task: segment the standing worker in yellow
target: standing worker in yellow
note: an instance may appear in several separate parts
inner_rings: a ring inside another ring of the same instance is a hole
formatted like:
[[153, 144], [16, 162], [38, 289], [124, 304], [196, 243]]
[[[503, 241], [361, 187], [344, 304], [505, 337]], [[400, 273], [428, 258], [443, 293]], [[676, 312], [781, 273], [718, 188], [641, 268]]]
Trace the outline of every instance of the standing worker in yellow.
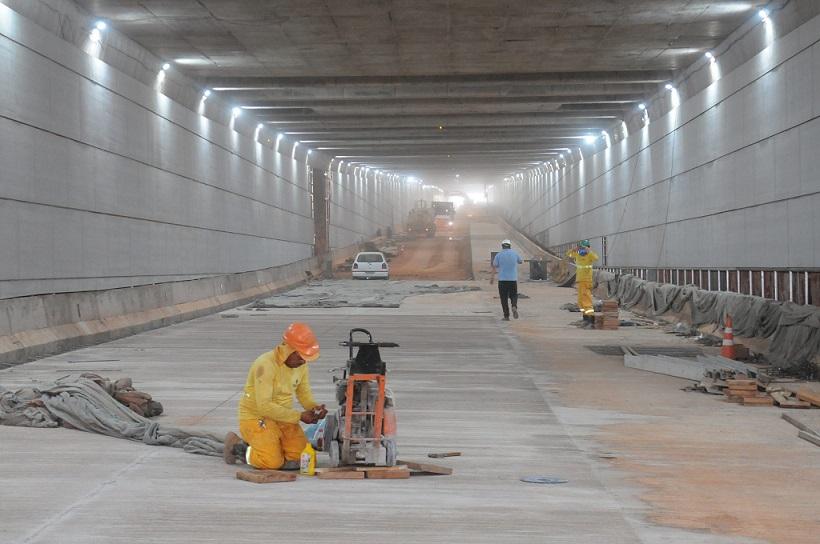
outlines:
[[[229, 432], [225, 439], [223, 454], [226, 463], [233, 464], [239, 459], [258, 469], [298, 469], [300, 454], [308, 442], [299, 422], [313, 424], [326, 416], [325, 404], [318, 405], [312, 397], [307, 362], [315, 361], [320, 355], [319, 345], [315, 335], [308, 325], [301, 323], [292, 323], [284, 332], [282, 341], [275, 349], [259, 356], [250, 368], [239, 405], [239, 426], [242, 439], [233, 432]], [[293, 408], [293, 395], [297, 397], [304, 410], [300, 412]]]
[[579, 242], [577, 247], [567, 252], [566, 255], [574, 260], [576, 268], [576, 284], [579, 308], [583, 313], [583, 321], [591, 323], [594, 318], [593, 298], [592, 296], [593, 276], [593, 264], [600, 258], [595, 252], [590, 249], [590, 244], [589, 240], [583, 240]]

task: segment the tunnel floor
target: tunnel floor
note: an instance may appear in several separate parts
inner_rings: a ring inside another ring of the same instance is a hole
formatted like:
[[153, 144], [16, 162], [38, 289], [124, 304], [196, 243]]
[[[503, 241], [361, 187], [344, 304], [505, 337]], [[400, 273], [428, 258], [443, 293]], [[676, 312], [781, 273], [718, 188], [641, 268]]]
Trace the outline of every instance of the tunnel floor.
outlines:
[[[337, 345], [352, 327], [368, 327], [379, 341], [397, 341], [402, 347], [383, 352], [397, 405], [399, 458], [425, 462], [430, 452], [461, 451], [463, 456], [435, 461], [454, 469], [452, 476], [427, 476], [401, 480], [332, 481], [301, 478], [295, 483], [256, 485], [234, 479], [237, 468], [217, 459], [69, 430], [4, 427], [0, 432], [0, 484], [11, 499], [3, 501], [0, 542], [216, 542], [253, 540], [263, 533], [278, 540], [324, 542], [571, 542], [644, 543], [813, 542], [819, 528], [813, 491], [820, 487], [820, 468], [815, 447], [798, 439], [777, 408], [751, 408], [724, 403], [710, 396], [681, 391], [687, 381], [623, 368], [622, 358], [592, 352], [590, 345], [692, 346], [690, 341], [654, 329], [584, 330], [571, 326], [578, 316], [558, 309], [576, 293], [541, 282], [521, 282], [520, 321], [501, 322], [496, 289], [484, 276], [486, 255], [504, 233], [499, 223], [474, 222], [470, 249], [476, 281], [440, 282], [481, 289], [466, 292], [425, 294], [405, 298], [399, 308], [240, 308], [0, 371], [0, 383], [7, 387], [50, 381], [70, 373], [96, 372], [108, 377], [131, 376], [137, 388], [149, 392], [166, 406], [160, 423], [224, 433], [236, 429], [236, 404], [251, 361], [274, 344], [285, 325], [297, 319], [314, 326], [324, 354], [310, 369], [316, 400], [334, 404], [330, 369], [344, 364], [347, 349]], [[532, 475], [566, 479], [565, 485], [523, 484], [519, 478]], [[354, 286], [392, 286], [400, 292], [420, 282], [346, 282]]]

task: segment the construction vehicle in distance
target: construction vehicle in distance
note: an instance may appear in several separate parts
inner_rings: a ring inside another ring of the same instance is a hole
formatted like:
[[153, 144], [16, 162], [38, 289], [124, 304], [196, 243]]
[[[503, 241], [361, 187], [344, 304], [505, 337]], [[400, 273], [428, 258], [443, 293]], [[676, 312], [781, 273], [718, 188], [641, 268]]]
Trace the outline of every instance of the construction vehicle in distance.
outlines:
[[432, 206], [434, 217], [434, 223], [438, 232], [452, 232], [454, 226], [455, 216], [455, 208], [453, 202], [445, 201], [433, 201]]
[[406, 227], [407, 233], [411, 235], [433, 237], [436, 233], [436, 225], [432, 209], [428, 207], [426, 201], [421, 200], [416, 202], [416, 206], [409, 211]]

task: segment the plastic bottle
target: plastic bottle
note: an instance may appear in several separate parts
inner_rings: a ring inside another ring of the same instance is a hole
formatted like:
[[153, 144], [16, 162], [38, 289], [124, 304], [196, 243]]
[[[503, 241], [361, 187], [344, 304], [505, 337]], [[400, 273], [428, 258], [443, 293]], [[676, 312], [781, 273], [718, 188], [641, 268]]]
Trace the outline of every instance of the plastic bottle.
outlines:
[[300, 473], [303, 475], [313, 476], [315, 473], [316, 453], [310, 442], [308, 442], [302, 451], [300, 457]]

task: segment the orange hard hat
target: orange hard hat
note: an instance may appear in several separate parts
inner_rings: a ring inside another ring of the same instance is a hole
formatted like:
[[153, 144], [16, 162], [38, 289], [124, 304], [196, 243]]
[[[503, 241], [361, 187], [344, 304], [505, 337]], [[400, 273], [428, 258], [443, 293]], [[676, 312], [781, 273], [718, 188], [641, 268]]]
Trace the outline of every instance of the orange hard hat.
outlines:
[[292, 348], [297, 351], [304, 360], [309, 362], [314, 361], [319, 358], [320, 352], [319, 343], [312, 329], [305, 323], [296, 322], [290, 324], [283, 334], [283, 341]]

